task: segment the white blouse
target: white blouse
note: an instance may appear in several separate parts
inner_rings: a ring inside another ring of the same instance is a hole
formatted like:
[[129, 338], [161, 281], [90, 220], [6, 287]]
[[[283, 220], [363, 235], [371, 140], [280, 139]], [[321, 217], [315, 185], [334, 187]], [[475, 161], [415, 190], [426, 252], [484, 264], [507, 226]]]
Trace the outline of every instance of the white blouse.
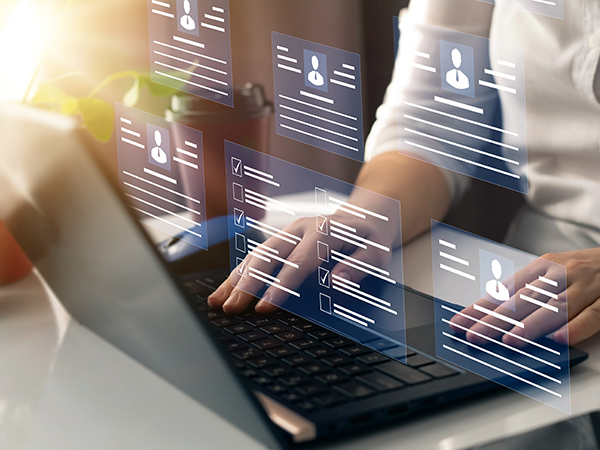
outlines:
[[[474, 0], [414, 0], [401, 15], [401, 42], [420, 40], [424, 25], [431, 25], [489, 38], [492, 54], [495, 40], [524, 47], [529, 193], [526, 197], [532, 213], [544, 218], [536, 221], [520, 217], [511, 234], [519, 237], [521, 248], [534, 253], [600, 245], [600, 70], [600, 0], [569, 0], [565, 2], [564, 20], [536, 14], [518, 9], [491, 5]], [[377, 115], [377, 120], [367, 141], [367, 160], [383, 152], [404, 150], [405, 131], [398, 124], [403, 99], [410, 95], [409, 91], [428, 88], [418, 85], [418, 78], [408, 83], [410, 68], [403, 60], [401, 53], [397, 60], [392, 81]], [[468, 188], [470, 177], [444, 170], [454, 201]], [[557, 246], [545, 241], [557, 230], [547, 233], [530, 229], [533, 223], [540, 228], [540, 221], [547, 224], [547, 228], [557, 228], [568, 244]], [[512, 104], [500, 95], [503, 118], [511, 117]], [[505, 0], [504, 4], [519, 3], [527, 0]], [[526, 245], [529, 239], [538, 239], [535, 245]], [[432, 156], [429, 161], [436, 163], [436, 157]]]

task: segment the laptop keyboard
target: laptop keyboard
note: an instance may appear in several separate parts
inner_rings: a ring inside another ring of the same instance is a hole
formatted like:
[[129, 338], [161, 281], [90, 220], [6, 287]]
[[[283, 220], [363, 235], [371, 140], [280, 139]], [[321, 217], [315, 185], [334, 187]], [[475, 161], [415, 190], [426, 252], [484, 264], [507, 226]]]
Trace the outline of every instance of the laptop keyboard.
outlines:
[[443, 378], [458, 375], [458, 372], [420, 353], [407, 349], [407, 365], [361, 345], [334, 332], [282, 310], [266, 315], [260, 315], [252, 311], [237, 315], [227, 315], [221, 310], [214, 310], [209, 307], [206, 299], [221, 281], [214, 278], [208, 277], [184, 282], [182, 287], [194, 296], [193, 308], [211, 324], [211, 329], [230, 355], [243, 376], [250, 379], [255, 388], [291, 408], [305, 413], [309, 413]]

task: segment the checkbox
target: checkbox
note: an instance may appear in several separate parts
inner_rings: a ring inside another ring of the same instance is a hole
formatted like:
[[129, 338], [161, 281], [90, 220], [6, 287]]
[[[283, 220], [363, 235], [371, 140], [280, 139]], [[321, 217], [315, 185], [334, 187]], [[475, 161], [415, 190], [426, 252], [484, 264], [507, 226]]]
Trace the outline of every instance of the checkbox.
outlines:
[[244, 191], [243, 186], [237, 183], [233, 183], [233, 199], [239, 202], [243, 203], [244, 201]]
[[246, 253], [246, 238], [243, 234], [236, 233], [235, 238], [235, 247], [237, 251], [241, 252]]
[[318, 274], [319, 281], [319, 285], [324, 286], [322, 287], [330, 288], [330, 271], [322, 267], [319, 267]]
[[329, 262], [329, 248], [328, 244], [318, 241], [317, 244], [317, 255], [318, 259], [325, 262]]
[[326, 190], [321, 189], [317, 187], [315, 187], [315, 202], [317, 206], [322, 207], [328, 207], [327, 194]]
[[231, 158], [232, 174], [235, 176], [242, 177], [243, 169], [242, 161], [237, 158], [233, 157]]
[[245, 279], [247, 275], [245, 271], [247, 262], [243, 259], [238, 257], [237, 259], [236, 257], [236, 263], [237, 271], [238, 275]]
[[321, 293], [319, 294], [320, 310], [323, 312], [327, 314], [332, 314], [332, 306], [331, 297], [325, 294]]
[[237, 227], [244, 228], [245, 228], [245, 215], [244, 211], [240, 210], [241, 209], [234, 208], [234, 223]]
[[319, 215], [316, 216], [316, 220], [317, 232], [318, 232], [324, 235], [328, 235], [329, 233], [329, 226], [327, 217]]

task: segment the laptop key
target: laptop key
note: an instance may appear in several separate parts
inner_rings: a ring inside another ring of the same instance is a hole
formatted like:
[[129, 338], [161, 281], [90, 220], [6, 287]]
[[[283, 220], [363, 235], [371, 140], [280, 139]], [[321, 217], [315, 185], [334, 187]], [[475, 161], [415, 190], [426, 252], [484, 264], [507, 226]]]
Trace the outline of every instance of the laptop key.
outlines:
[[280, 322], [286, 325], [290, 325], [290, 326], [306, 322], [305, 320], [299, 317], [290, 315], [285, 315], [283, 316], [278, 318], [279, 322]]
[[296, 341], [302, 339], [304, 339], [304, 335], [301, 333], [297, 331], [292, 330], [286, 332], [275, 335], [276, 338], [279, 339], [284, 342], [289, 342]]
[[406, 384], [411, 385], [418, 384], [433, 379], [430, 376], [417, 370], [407, 366], [397, 361], [390, 361], [379, 365], [375, 367], [386, 374], [401, 381]]
[[258, 317], [256, 318], [252, 318], [245, 321], [250, 324], [258, 327], [262, 327], [273, 323], [273, 319], [268, 318], [264, 317]]
[[421, 371], [426, 373], [436, 378], [443, 378], [455, 375], [460, 373], [455, 370], [443, 365], [438, 363], [433, 363], [435, 364], [425, 366], [420, 368]]
[[304, 398], [300, 395], [296, 393], [292, 392], [287, 392], [282, 395], [282, 398], [287, 401], [292, 403], [297, 402], [303, 399]]
[[329, 372], [321, 375], [316, 376], [315, 379], [320, 382], [326, 384], [336, 384], [344, 382], [349, 381], [348, 377], [340, 373], [333, 372]]
[[409, 366], [417, 368], [423, 366], [434, 363], [435, 361], [428, 357], [423, 355], [417, 354], [414, 355], [407, 358], [407, 363]]
[[232, 355], [237, 358], [243, 361], [258, 357], [263, 356], [261, 352], [259, 350], [252, 348], [249, 348], [234, 352], [233, 351]]
[[339, 370], [346, 375], [353, 376], [371, 372], [372, 370], [370, 367], [361, 363], [355, 363], [339, 367]]
[[307, 354], [316, 358], [323, 358], [327, 356], [336, 355], [336, 353], [334, 349], [318, 346], [320, 347], [315, 347], [306, 351]]
[[248, 348], [249, 348], [246, 344], [236, 341], [232, 341], [234, 342], [227, 343], [226, 346], [227, 351], [231, 353], [234, 352]]
[[274, 334], [283, 332], [287, 331], [291, 331], [289, 327], [282, 325], [283, 324], [273, 323], [275, 324], [270, 324], [261, 328], [261, 330], [269, 334]]
[[278, 364], [277, 360], [269, 356], [262, 356], [262, 357], [249, 360], [248, 363], [251, 366], [257, 369], [261, 369], [274, 365]]
[[370, 365], [379, 364], [385, 362], [390, 361], [390, 358], [379, 353], [373, 352], [372, 353], [363, 355], [357, 358], [357, 360], [365, 364]]
[[[235, 325], [240, 323], [239, 320], [233, 317], [228, 316], [226, 317], [222, 317], [214, 319], [216, 320], [211, 320], [211, 323], [220, 328], [231, 326]], [[212, 311], [208, 313], [212, 313]], [[250, 327], [250, 329], [248, 331], [252, 329]]]
[[247, 342], [252, 342], [268, 338], [268, 335], [259, 331], [252, 331], [250, 332], [239, 335], [240, 336], [238, 337]]
[[334, 386], [334, 389], [350, 399], [359, 399], [374, 395], [376, 391], [358, 382], [353, 380], [348, 382], [337, 385]]
[[268, 386], [267, 390], [274, 394], [279, 395], [283, 394], [287, 389], [284, 387], [280, 385], [276, 384], [271, 384], [273, 385]]
[[314, 340], [304, 339], [306, 340], [295, 341], [290, 343], [290, 345], [294, 348], [298, 350], [305, 350], [319, 346], [318, 342], [312, 341]]
[[262, 386], [265, 386], [271, 383], [272, 381], [270, 378], [262, 376], [260, 376], [253, 379], [254, 382]]
[[274, 348], [282, 346], [281, 342], [276, 340], [277, 339], [270, 338], [268, 339], [257, 341], [252, 343], [254, 346], [263, 350], [273, 349]]
[[309, 401], [305, 401], [298, 403], [296, 406], [298, 407], [305, 412], [311, 412], [317, 409], [317, 406], [313, 403]]
[[315, 339], [320, 340], [334, 338], [339, 336], [338, 334], [332, 331], [323, 329], [324, 330], [312, 331], [314, 332], [309, 332], [308, 335], [309, 336]]
[[315, 362], [310, 364], [304, 365], [300, 367], [299, 368], [300, 371], [309, 375], [314, 375], [329, 371], [330, 369], [329, 367], [324, 364], [319, 362]]
[[316, 403], [323, 407], [328, 407], [337, 405], [345, 403], [348, 401], [344, 396], [336, 392], [332, 392], [320, 395], [315, 397], [314, 399]]
[[370, 372], [372, 373], [365, 374], [358, 377], [357, 380], [362, 382], [375, 389], [381, 392], [386, 392], [401, 388], [405, 385], [401, 382], [384, 374], [377, 372]]
[[278, 380], [285, 385], [291, 387], [299, 386], [304, 384], [311, 383], [313, 380], [309, 377], [303, 374], [293, 374], [280, 377]]
[[348, 346], [355, 344], [355, 342], [344, 337], [340, 336], [332, 339], [325, 340], [324, 343], [329, 346], [336, 349]]
[[275, 378], [278, 377], [288, 375], [295, 372], [294, 371], [294, 370], [289, 367], [283, 366], [272, 366], [263, 370], [263, 372], [270, 376]]
[[[225, 328], [226, 331], [234, 335], [236, 335], [252, 331], [254, 331], [254, 329], [249, 325], [240, 323], [240, 324], [229, 326]], [[221, 320], [225, 320], [223, 319], [218, 319]]]
[[241, 371], [241, 373], [244, 377], [251, 378], [259, 375], [256, 371], [252, 369], [246, 368]]
[[292, 366], [297, 366], [305, 364], [312, 363], [313, 359], [305, 355], [301, 354], [296, 354], [298, 355], [291, 355], [293, 356], [283, 358], [283, 361], [288, 364]]
[[286, 347], [281, 347], [277, 348], [274, 348], [266, 352], [270, 355], [277, 358], [281, 358], [294, 355], [298, 353], [296, 351]]
[[312, 384], [303, 385], [294, 389], [299, 393], [304, 396], [309, 397], [323, 394], [330, 391], [324, 385], [317, 383], [310, 383]]
[[342, 355], [334, 355], [332, 356], [326, 357], [322, 359], [322, 361], [331, 366], [335, 367], [354, 362], [353, 361], [353, 359], [349, 357]]
[[224, 343], [228, 343], [235, 340], [236, 339], [232, 336], [228, 334], [224, 334], [222, 333], [218, 335], [217, 334], [216, 339], [220, 342]]
[[372, 352], [369, 349], [361, 345], [354, 345], [354, 346], [342, 348], [340, 352], [348, 356], [358, 356]]
[[310, 322], [305, 322], [307, 323], [302, 323], [294, 325], [293, 328], [299, 331], [306, 333], [312, 331], [317, 331], [322, 330], [322, 326], [321, 328], [320, 326]]

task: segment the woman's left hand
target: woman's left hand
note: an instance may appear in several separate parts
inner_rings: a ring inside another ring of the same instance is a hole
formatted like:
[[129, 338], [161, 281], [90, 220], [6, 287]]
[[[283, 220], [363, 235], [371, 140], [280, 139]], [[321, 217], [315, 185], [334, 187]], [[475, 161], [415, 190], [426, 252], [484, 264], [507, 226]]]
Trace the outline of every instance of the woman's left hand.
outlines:
[[[567, 273], [567, 283], [566, 290], [559, 294], [558, 299], [547, 302], [559, 309], [567, 309], [568, 324], [558, 323], [547, 309], [533, 306], [517, 308], [515, 315], [510, 316], [520, 321], [525, 327], [511, 327], [495, 318], [477, 311], [473, 306], [466, 308], [462, 313], [510, 332], [506, 334], [493, 328], [467, 318], [463, 315], [456, 314], [451, 321], [456, 331], [467, 329], [467, 339], [474, 343], [483, 343], [487, 341], [476, 334], [481, 334], [495, 339], [503, 333], [502, 340], [506, 344], [521, 347], [525, 346], [527, 342], [511, 335], [520, 336], [529, 340], [534, 340], [552, 333], [556, 342], [572, 345], [582, 341], [600, 331], [600, 248], [593, 248], [562, 253], [545, 255], [514, 276], [518, 278], [530, 273], [535, 276], [528, 278], [537, 280], [539, 275], [545, 276], [543, 271], [550, 267], [545, 260], [565, 266]], [[525, 287], [514, 293], [515, 299], [522, 295], [535, 296], [534, 292]], [[486, 301], [481, 299], [478, 303]]]

